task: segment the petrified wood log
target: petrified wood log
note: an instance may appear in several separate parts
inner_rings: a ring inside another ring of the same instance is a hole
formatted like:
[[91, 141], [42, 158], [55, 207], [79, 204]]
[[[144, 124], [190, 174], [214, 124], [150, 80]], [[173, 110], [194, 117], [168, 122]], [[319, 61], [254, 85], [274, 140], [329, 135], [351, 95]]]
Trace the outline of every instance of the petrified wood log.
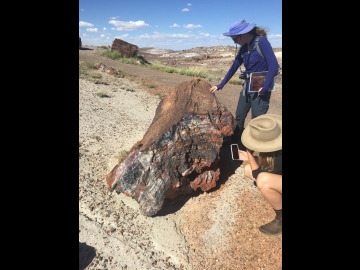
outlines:
[[128, 57], [134, 57], [137, 55], [138, 51], [138, 46], [132, 44], [127, 42], [120, 39], [115, 38], [113, 42], [111, 47], [111, 51], [116, 51], [120, 52], [123, 56]]
[[209, 90], [211, 85], [207, 82], [197, 78], [188, 82], [184, 82], [171, 91], [158, 105], [153, 121], [143, 138], [134, 145], [126, 158], [109, 173], [106, 179], [109, 190], [114, 190], [118, 193], [122, 192], [138, 201], [141, 213], [147, 216], [155, 215], [161, 208], [165, 198], [173, 198], [180, 194], [188, 194], [199, 188], [206, 191], [216, 186], [216, 182], [219, 178], [220, 170], [218, 166], [220, 149], [222, 145], [224, 136], [232, 135], [236, 126], [236, 121], [230, 112]]
[[79, 36], [79, 49], [81, 49], [82, 45], [81, 38]]

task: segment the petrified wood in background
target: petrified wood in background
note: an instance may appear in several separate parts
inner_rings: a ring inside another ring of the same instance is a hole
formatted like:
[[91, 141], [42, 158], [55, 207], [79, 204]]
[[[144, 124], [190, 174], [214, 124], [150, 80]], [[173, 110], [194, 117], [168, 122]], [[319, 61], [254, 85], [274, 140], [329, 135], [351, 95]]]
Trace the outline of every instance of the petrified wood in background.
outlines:
[[159, 103], [152, 123], [143, 138], [133, 146], [127, 157], [108, 174], [106, 180], [110, 191], [114, 190], [118, 193], [122, 192], [138, 201], [140, 206], [140, 210], [143, 215], [151, 216], [157, 213], [162, 207], [164, 198], [173, 198], [180, 194], [187, 194], [199, 188], [206, 191], [216, 186], [216, 182], [219, 178], [220, 170], [218, 166], [220, 148], [223, 142], [223, 137], [232, 135], [236, 125], [236, 121], [230, 112], [209, 90], [211, 85], [207, 82], [198, 78], [182, 83], [174, 89]]
[[79, 49], [81, 49], [82, 45], [81, 38], [79, 36]]
[[118, 39], [115, 38], [112, 44], [111, 51], [116, 51], [120, 52], [123, 56], [128, 57], [134, 57], [137, 55], [138, 51], [138, 46], [131, 44], [122, 40]]

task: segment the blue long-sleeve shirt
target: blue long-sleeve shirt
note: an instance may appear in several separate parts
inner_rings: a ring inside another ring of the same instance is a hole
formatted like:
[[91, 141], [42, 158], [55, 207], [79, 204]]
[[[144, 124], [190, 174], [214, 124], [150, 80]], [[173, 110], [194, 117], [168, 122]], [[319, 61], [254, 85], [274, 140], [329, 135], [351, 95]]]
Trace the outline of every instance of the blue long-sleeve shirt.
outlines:
[[[259, 44], [260, 49], [264, 56], [264, 58], [258, 53], [256, 49], [251, 52], [250, 59], [248, 65], [247, 62], [249, 57], [248, 50], [248, 45], [241, 46], [238, 54], [232, 65], [224, 78], [221, 83], [217, 85], [218, 89], [222, 89], [225, 85], [232, 77], [240, 66], [241, 64], [245, 63], [246, 73], [259, 72], [264, 71], [268, 71], [268, 74], [266, 78], [262, 89], [260, 93], [262, 95], [267, 93], [271, 86], [278, 69], [278, 62], [276, 58], [272, 48], [269, 42], [266, 38], [263, 37], [259, 39], [258, 46]], [[250, 44], [252, 50], [255, 45], [255, 40], [257, 37], [256, 35]], [[246, 92], [250, 91], [249, 90], [249, 79], [246, 80]], [[240, 54], [243, 54], [243, 58], [240, 57]]]

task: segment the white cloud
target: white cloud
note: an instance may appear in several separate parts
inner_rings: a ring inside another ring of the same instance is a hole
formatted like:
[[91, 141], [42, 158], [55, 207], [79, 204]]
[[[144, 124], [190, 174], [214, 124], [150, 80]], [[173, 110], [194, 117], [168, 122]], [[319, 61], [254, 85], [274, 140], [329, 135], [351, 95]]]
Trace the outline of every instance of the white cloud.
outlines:
[[188, 3], [187, 6], [191, 6], [191, 3]]
[[186, 24], [188, 25], [183, 25], [183, 27], [187, 29], [202, 28], [202, 26], [200, 25]]
[[[111, 43], [114, 38], [118, 38], [130, 43], [138, 46], [139, 48], [144, 47], [150, 47], [167, 49], [180, 50], [198, 47], [217, 46], [235, 46], [231, 38], [218, 34], [215, 35], [197, 30], [189, 29], [184, 33], [171, 33], [154, 31], [154, 32], [135, 36], [127, 34], [123, 34], [117, 36], [106, 33], [97, 36], [93, 36], [89, 34], [81, 33], [82, 41], [83, 44], [96, 46], [107, 45], [111, 45]], [[282, 47], [282, 34], [272, 34], [267, 36], [273, 48]], [[200, 28], [202, 25], [193, 25], [187, 24], [188, 28]]]
[[147, 24], [143, 21], [140, 20], [135, 22], [131, 21], [128, 22], [124, 21], [111, 20], [110, 22], [109, 20], [109, 24], [113, 24], [116, 28], [116, 30], [121, 31], [132, 31], [140, 28], [144, 28], [149, 26], [149, 24]]
[[275, 48], [282, 48], [282, 34], [270, 34], [269, 36], [268, 34], [268, 39], [271, 44], [272, 47]]
[[185, 12], [186, 12], [190, 10], [191, 9], [185, 8], [180, 11]]
[[207, 33], [192, 33], [192, 32], [173, 34], [175, 33], [161, 33], [156, 31], [151, 34], [146, 33], [142, 35], [129, 37], [125, 40], [140, 47], [152, 47], [178, 50], [182, 49], [186, 49], [203, 46], [215, 46], [224, 42], [219, 41], [219, 37], [221, 38], [222, 35], [218, 35], [214, 36]]
[[103, 27], [103, 31], [106, 31], [108, 29], [105, 27]]
[[98, 28], [87, 28], [86, 31], [91, 32], [98, 32]]
[[267, 36], [269, 37], [267, 38], [282, 38], [282, 34], [271, 34]]
[[195, 35], [190, 33], [184, 34], [173, 34], [167, 33], [153, 32], [153, 35], [149, 35], [147, 34], [139, 36], [140, 37], [155, 39], [164, 38], [189, 38], [194, 36]]
[[108, 19], [115, 20], [119, 18], [119, 16], [114, 16], [116, 17], [111, 17]]
[[206, 37], [210, 37], [210, 34], [209, 33], [205, 33], [199, 32], [200, 35]]
[[123, 39], [128, 37], [130, 35], [128, 34], [124, 34], [120, 36], [117, 38]]
[[79, 27], [93, 27], [94, 25], [90, 23], [82, 21], [79, 21]]
[[179, 27], [181, 26], [175, 23], [172, 25], [168, 27], [172, 28], [175, 27]]

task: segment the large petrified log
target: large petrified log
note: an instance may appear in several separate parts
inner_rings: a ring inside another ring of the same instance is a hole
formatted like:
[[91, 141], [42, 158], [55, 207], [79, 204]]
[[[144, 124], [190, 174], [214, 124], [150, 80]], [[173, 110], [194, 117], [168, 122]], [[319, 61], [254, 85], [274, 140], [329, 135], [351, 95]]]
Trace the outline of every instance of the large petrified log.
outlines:
[[128, 57], [134, 57], [137, 55], [138, 51], [138, 46], [132, 44], [127, 42], [120, 39], [115, 38], [113, 42], [111, 47], [111, 51], [116, 51], [120, 52], [123, 56]]
[[198, 78], [182, 83], [174, 89], [159, 103], [152, 123], [143, 138], [134, 145], [126, 158], [109, 173], [106, 179], [109, 190], [114, 190], [118, 193], [122, 192], [138, 201], [141, 213], [147, 216], [155, 215], [161, 208], [165, 198], [173, 198], [180, 194], [188, 194], [199, 188], [206, 191], [216, 186], [216, 182], [219, 178], [220, 170], [218, 166], [220, 149], [222, 145], [224, 136], [232, 135], [236, 126], [236, 121], [230, 112], [209, 90], [211, 85], [207, 82]]

